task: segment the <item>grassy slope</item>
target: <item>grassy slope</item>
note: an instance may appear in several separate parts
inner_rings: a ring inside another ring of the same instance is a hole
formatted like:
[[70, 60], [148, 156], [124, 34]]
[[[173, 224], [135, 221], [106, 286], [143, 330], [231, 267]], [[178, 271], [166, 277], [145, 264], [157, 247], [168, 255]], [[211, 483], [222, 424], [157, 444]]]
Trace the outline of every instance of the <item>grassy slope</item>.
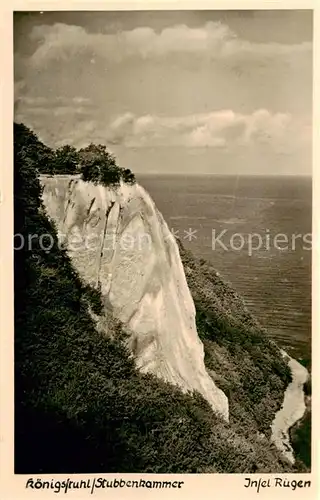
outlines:
[[[214, 415], [206, 401], [199, 395], [183, 395], [178, 389], [150, 376], [144, 376], [136, 371], [133, 362], [121, 341], [124, 334], [117, 322], [109, 318], [109, 335], [99, 334], [88, 311], [89, 303], [98, 314], [100, 307], [100, 295], [83, 286], [65, 253], [56, 247], [47, 253], [33, 245], [33, 249], [16, 251], [15, 260], [15, 473], [100, 472], [277, 472], [290, 471], [290, 467], [268, 441], [257, 434], [256, 429], [266, 430], [262, 417], [256, 417], [249, 406], [252, 397], [245, 394], [256, 375], [256, 367], [261, 363], [266, 364], [264, 350], [255, 360], [251, 374], [239, 363], [244, 350], [238, 337], [233, 339], [234, 347], [224, 342], [225, 328], [213, 330], [221, 339], [208, 340], [212, 337], [210, 303], [203, 302], [198, 321], [206, 346], [208, 366], [212, 365], [212, 375], [229, 394], [231, 409], [231, 424], [226, 424]], [[57, 241], [55, 229], [47, 219], [40, 202], [40, 187], [35, 174], [36, 162], [17, 147], [15, 153], [15, 232], [25, 235], [50, 233]], [[273, 374], [278, 384], [284, 379], [275, 374], [270, 347], [270, 381]], [[259, 409], [259, 401], [253, 408]], [[192, 289], [197, 301], [194, 285]]]
[[281, 406], [285, 389], [291, 378], [290, 371], [275, 344], [268, 339], [264, 331], [246, 309], [243, 302], [231, 288], [224, 282], [210, 265], [202, 260], [197, 259], [182, 247], [180, 242], [180, 253], [185, 268], [188, 284], [196, 305], [198, 331], [205, 347], [205, 362], [208, 370], [218, 386], [226, 393], [229, 399], [231, 422], [237, 426], [241, 425], [242, 429], [249, 434], [256, 431], [270, 436], [270, 425], [276, 412]]
[[290, 430], [290, 438], [297, 460], [301, 461], [307, 468], [310, 472], [311, 468], [311, 458], [312, 452], [311, 448], [312, 438], [312, 432], [311, 428], [312, 424], [312, 405], [311, 400], [312, 392], [312, 388], [311, 375], [308, 380], [304, 385], [304, 389], [306, 406], [306, 410], [304, 415], [302, 419], [295, 424]]
[[299, 461], [307, 467], [308, 471], [312, 470], [311, 469], [311, 410], [312, 409], [308, 408], [305, 413], [304, 417], [296, 424], [290, 429], [290, 439], [296, 456]]
[[[270, 437], [270, 425], [276, 412], [281, 406], [285, 389], [292, 376], [273, 341], [268, 340], [266, 333], [245, 307], [243, 301], [226, 282], [221, 279], [215, 269], [202, 259], [197, 259], [179, 243], [181, 257], [184, 265], [188, 283], [196, 305], [198, 331], [205, 348], [205, 364], [216, 384], [228, 395], [231, 421], [235, 429], [240, 429], [246, 436], [258, 431]], [[311, 466], [311, 407], [308, 407], [303, 419], [295, 424], [290, 431], [291, 442], [297, 458], [295, 469], [304, 472], [309, 471]], [[311, 384], [310, 379], [305, 385], [306, 396], [311, 396]]]

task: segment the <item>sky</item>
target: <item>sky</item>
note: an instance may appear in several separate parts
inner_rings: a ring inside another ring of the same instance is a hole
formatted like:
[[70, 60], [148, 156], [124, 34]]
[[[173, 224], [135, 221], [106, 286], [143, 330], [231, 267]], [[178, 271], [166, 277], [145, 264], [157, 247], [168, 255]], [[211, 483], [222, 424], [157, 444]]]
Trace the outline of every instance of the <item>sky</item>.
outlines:
[[57, 147], [67, 143], [81, 148], [91, 142], [106, 144], [116, 156], [120, 165], [139, 173], [290, 175], [312, 175], [312, 11], [260, 11], [147, 11], [115, 12], [16, 12], [14, 21], [15, 121], [26, 123], [48, 146]]

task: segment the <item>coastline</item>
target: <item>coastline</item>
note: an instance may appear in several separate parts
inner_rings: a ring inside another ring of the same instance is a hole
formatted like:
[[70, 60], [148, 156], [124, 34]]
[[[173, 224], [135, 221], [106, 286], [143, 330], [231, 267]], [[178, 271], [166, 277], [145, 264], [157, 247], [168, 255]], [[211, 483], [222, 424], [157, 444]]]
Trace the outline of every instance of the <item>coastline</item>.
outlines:
[[303, 387], [309, 376], [308, 370], [296, 360], [290, 357], [285, 351], [281, 351], [284, 358], [288, 358], [288, 362], [292, 375], [292, 380], [285, 391], [284, 398], [281, 408], [276, 414], [271, 426], [272, 435], [271, 436], [271, 440], [276, 446], [293, 465], [295, 461], [294, 451], [290, 439], [290, 430], [297, 422], [303, 418], [307, 409]]

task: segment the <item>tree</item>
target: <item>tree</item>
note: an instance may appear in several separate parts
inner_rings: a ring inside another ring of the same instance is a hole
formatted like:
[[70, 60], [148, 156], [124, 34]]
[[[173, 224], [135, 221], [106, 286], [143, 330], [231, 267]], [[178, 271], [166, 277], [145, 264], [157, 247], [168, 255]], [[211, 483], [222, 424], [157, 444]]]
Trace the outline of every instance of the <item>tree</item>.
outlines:
[[41, 142], [36, 135], [36, 134], [23, 124], [14, 123], [14, 129], [15, 151], [19, 151], [19, 154], [23, 154], [26, 158], [27, 156], [29, 161], [35, 162], [33, 166], [38, 173], [54, 174], [54, 153], [52, 149]]
[[79, 168], [82, 175], [82, 179], [86, 181], [98, 183], [100, 182], [104, 170], [106, 170], [115, 165], [115, 161], [113, 157], [106, 151], [106, 147], [102, 145], [95, 145], [92, 143], [85, 148], [80, 149], [79, 154]]
[[85, 148], [80, 149], [79, 154], [79, 167], [82, 174], [82, 180], [89, 182], [100, 183], [106, 186], [113, 185], [119, 185], [121, 179], [125, 182], [132, 184], [136, 181], [134, 175], [129, 169], [123, 169], [117, 166], [115, 158], [112, 154], [108, 152], [105, 145], [96, 145], [92, 143]]
[[69, 145], [65, 145], [55, 150], [54, 167], [54, 172], [57, 174], [75, 174], [77, 171], [79, 160], [79, 154], [75, 147]]

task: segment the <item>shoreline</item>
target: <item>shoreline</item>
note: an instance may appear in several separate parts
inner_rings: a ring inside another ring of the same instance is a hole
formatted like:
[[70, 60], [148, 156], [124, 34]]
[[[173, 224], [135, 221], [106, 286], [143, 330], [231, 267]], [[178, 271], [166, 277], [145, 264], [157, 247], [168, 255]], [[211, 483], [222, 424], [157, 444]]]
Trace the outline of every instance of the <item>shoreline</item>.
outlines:
[[304, 384], [309, 378], [309, 373], [307, 369], [295, 359], [291, 358], [288, 354], [283, 351], [281, 351], [284, 358], [289, 359], [288, 363], [292, 376], [292, 380], [285, 391], [282, 406], [275, 415], [274, 419], [271, 425], [271, 432], [272, 430], [271, 440], [276, 446], [293, 465], [295, 462], [295, 457], [293, 448], [291, 444], [290, 435], [290, 430], [298, 421], [302, 419], [307, 408], [306, 405], [305, 396], [303, 388]]

